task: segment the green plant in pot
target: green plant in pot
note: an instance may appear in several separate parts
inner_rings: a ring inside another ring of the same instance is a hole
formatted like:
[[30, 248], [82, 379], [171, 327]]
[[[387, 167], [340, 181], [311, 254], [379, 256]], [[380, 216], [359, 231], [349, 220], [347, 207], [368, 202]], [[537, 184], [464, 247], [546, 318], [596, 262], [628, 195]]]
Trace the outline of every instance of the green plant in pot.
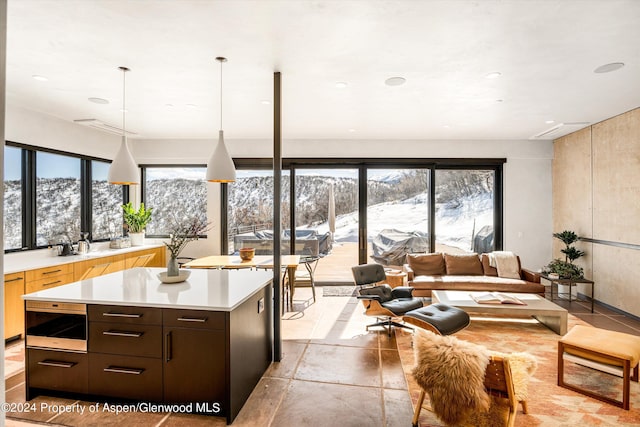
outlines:
[[565, 261], [557, 258], [552, 261], [545, 267], [544, 272], [548, 274], [557, 274], [559, 278], [566, 279], [578, 279], [583, 278], [583, 269], [573, 263], [575, 260], [585, 255], [584, 251], [579, 250], [571, 245], [579, 239], [577, 235], [572, 231], [565, 230], [559, 233], [554, 233], [553, 237], [557, 238], [565, 244], [565, 248], [560, 251], [565, 255]]
[[125, 224], [125, 228], [128, 230], [132, 246], [139, 246], [143, 244], [144, 232], [147, 225], [151, 220], [152, 210], [154, 208], [146, 208], [142, 202], [137, 210], [133, 207], [132, 202], [122, 205], [123, 213], [123, 219]]

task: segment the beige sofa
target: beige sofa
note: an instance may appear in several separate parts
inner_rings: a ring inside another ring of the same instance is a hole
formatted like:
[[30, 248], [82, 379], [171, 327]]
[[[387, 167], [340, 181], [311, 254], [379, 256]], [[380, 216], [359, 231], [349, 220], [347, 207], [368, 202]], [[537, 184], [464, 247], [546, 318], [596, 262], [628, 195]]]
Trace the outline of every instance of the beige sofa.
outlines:
[[[495, 291], [503, 292], [534, 293], [544, 295], [545, 286], [541, 284], [539, 275], [526, 269], [518, 268], [520, 278], [499, 277], [496, 268], [490, 266], [488, 254], [466, 254], [462, 255], [452, 254], [434, 253], [430, 254], [407, 254], [407, 262], [402, 269], [407, 273], [408, 285], [414, 288], [413, 296], [431, 297], [431, 290]], [[518, 267], [520, 267], [520, 261], [518, 257]]]

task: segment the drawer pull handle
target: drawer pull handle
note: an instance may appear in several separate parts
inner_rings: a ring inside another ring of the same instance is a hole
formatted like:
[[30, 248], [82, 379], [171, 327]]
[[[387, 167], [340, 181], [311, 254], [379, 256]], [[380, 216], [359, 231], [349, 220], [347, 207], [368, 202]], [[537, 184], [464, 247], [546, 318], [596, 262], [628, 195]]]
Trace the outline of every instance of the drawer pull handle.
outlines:
[[70, 368], [77, 364], [74, 362], [57, 361], [51, 360], [43, 360], [45, 361], [41, 361], [37, 362], [38, 365], [54, 367], [65, 368]]
[[139, 375], [143, 373], [144, 369], [129, 368], [121, 367], [108, 367], [103, 369], [104, 372], [117, 373], [126, 374]]
[[20, 281], [24, 279], [21, 277], [16, 277], [18, 278], [8, 279], [10, 280], [6, 280], [3, 282], [8, 283], [18, 281]]
[[59, 283], [61, 283], [61, 281], [59, 280], [56, 281], [47, 283], [45, 283], [41, 286], [49, 286]]
[[142, 316], [142, 314], [135, 314], [119, 313], [115, 313], [105, 312], [104, 311], [103, 316], [110, 317], [114, 317], [133, 318], [141, 318]]
[[176, 319], [179, 321], [188, 322], [196, 322], [203, 323], [207, 321], [207, 318], [194, 318], [184, 317], [180, 317]]
[[142, 332], [138, 332], [118, 331], [103, 331], [103, 335], [111, 336], [128, 337], [140, 338], [143, 334]]
[[57, 270], [54, 270], [42, 272], [43, 275], [53, 274], [54, 273], [60, 272], [63, 270], [59, 269], [55, 269]]

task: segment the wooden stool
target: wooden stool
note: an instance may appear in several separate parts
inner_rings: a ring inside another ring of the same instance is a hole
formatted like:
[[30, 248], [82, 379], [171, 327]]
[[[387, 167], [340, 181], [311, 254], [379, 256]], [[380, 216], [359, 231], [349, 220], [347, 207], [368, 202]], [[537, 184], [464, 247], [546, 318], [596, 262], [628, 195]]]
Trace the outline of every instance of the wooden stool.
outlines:
[[[558, 343], [558, 386], [566, 388], [614, 405], [629, 411], [630, 378], [637, 382], [639, 378], [638, 365], [640, 358], [640, 337], [624, 333], [577, 325], [572, 328]], [[611, 374], [621, 376], [623, 380], [623, 400], [621, 401], [564, 382], [564, 363], [565, 359], [581, 365]], [[633, 368], [633, 375], [630, 374]]]

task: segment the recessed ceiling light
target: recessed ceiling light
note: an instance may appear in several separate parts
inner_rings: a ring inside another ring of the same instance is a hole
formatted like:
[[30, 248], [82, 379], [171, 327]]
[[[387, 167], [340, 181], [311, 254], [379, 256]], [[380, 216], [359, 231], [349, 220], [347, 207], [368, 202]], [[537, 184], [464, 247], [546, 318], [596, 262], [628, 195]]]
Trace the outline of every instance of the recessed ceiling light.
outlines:
[[501, 77], [502, 74], [499, 72], [492, 72], [485, 75], [485, 78], [490, 79], [495, 79], [499, 77]]
[[613, 63], [605, 64], [598, 67], [594, 70], [594, 73], [606, 73], [610, 72], [615, 71], [622, 68], [626, 64], [619, 62], [615, 62]]
[[108, 100], [101, 98], [95, 97], [92, 97], [88, 98], [88, 100], [93, 103], [100, 104], [108, 104], [109, 102]]
[[498, 103], [501, 103], [505, 100], [501, 99], [496, 99], [497, 104]]
[[347, 130], [349, 131], [348, 132], [352, 133], [357, 131], [356, 130], [356, 129], [351, 128]]
[[346, 82], [337, 82], [335, 85], [336, 88], [346, 88], [348, 85], [348, 83]]
[[546, 120], [545, 123], [547, 124], [551, 124], [555, 122], [554, 120]]
[[406, 81], [406, 79], [402, 77], [392, 77], [385, 80], [385, 84], [389, 86], [398, 86], [403, 85]]
[[443, 128], [448, 129], [452, 128], [451, 127], [450, 125], [443, 125]]
[[45, 77], [40, 75], [32, 75], [32, 78], [38, 81], [42, 81], [43, 82], [48, 81], [48, 78]]
[[263, 100], [262, 99], [261, 104], [266, 105], [271, 105], [271, 101], [269, 100]]
[[166, 108], [170, 108], [170, 109], [174, 107], [174, 105], [172, 104], [168, 104], [170, 103], [166, 104], [165, 105]]
[[194, 104], [187, 104], [185, 105], [187, 108], [194, 109], [198, 107]]

